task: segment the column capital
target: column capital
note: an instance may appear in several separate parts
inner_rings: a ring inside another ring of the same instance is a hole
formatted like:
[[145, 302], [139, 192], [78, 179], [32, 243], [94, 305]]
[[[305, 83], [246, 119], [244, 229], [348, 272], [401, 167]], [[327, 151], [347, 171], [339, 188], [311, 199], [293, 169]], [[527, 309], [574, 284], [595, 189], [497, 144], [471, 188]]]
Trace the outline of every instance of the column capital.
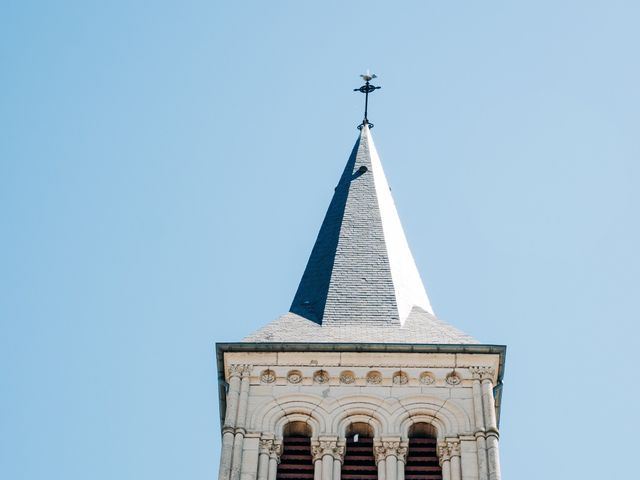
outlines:
[[274, 444], [275, 440], [271, 438], [261, 438], [259, 444], [259, 453], [263, 454], [270, 455], [272, 449]]
[[245, 377], [250, 375], [252, 370], [253, 366], [244, 364], [230, 364], [228, 368], [228, 374], [229, 378], [240, 377]]
[[383, 440], [376, 443], [374, 447], [374, 455], [376, 459], [376, 463], [390, 456], [394, 456], [401, 461], [405, 461], [408, 449], [408, 444], [398, 439], [391, 439], [387, 440]]
[[442, 466], [444, 462], [446, 462], [450, 460], [451, 456], [451, 451], [449, 445], [449, 443], [445, 442], [440, 442], [437, 447], [439, 463]]
[[402, 445], [402, 444], [398, 447], [396, 455], [399, 461], [406, 462], [406, 458], [408, 451], [408, 446]]
[[385, 460], [387, 455], [386, 453], [386, 449], [384, 446], [380, 445], [375, 445], [374, 448], [374, 453], [376, 465], [381, 461]]
[[337, 439], [330, 439], [332, 440], [323, 439], [314, 443], [311, 448], [312, 457], [314, 462], [321, 459], [326, 455], [331, 455], [335, 459], [341, 462], [344, 460], [345, 448]]
[[494, 367], [484, 366], [469, 366], [469, 371], [471, 372], [473, 380], [483, 380], [487, 379], [492, 380], [495, 373]]
[[448, 441], [447, 444], [449, 451], [450, 458], [451, 457], [460, 457], [461, 455], [461, 446], [459, 440], [456, 440], [452, 441]]
[[280, 463], [280, 459], [282, 452], [282, 443], [279, 441], [275, 440], [271, 440], [272, 443], [269, 444], [268, 453], [269, 457], [276, 460], [277, 463]]

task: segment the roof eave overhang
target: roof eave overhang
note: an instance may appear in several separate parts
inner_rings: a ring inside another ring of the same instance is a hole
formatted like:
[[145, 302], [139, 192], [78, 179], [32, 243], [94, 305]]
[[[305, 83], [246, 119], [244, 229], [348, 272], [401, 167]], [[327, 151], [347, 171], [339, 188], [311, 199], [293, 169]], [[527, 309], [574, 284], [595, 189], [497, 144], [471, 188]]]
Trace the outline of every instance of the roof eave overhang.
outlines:
[[477, 344], [411, 344], [389, 343], [308, 343], [286, 342], [234, 342], [232, 343], [216, 343], [216, 357], [218, 377], [218, 385], [220, 412], [220, 421], [222, 426], [226, 409], [226, 384], [224, 366], [224, 353], [231, 352], [348, 352], [397, 353], [433, 353], [454, 354], [458, 353], [475, 354], [499, 354], [499, 363], [498, 380], [494, 390], [498, 423], [502, 393], [502, 382], [504, 373], [507, 347], [503, 345]]

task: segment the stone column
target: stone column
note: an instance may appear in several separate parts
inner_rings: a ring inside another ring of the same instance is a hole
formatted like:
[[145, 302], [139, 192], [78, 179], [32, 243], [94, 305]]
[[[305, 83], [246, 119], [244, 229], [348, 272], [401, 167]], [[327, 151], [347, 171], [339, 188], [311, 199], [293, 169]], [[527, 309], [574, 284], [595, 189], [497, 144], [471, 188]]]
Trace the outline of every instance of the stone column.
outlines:
[[322, 459], [320, 458], [321, 459], [314, 460], [314, 480], [322, 480]]
[[442, 469], [442, 476], [443, 480], [451, 480], [450, 449], [448, 443], [444, 442], [438, 445], [438, 456], [440, 465]]
[[341, 480], [341, 470], [344, 459], [345, 449], [345, 445], [338, 443], [333, 450], [334, 462], [333, 467], [333, 480]]
[[244, 366], [240, 365], [230, 365], [228, 370], [229, 384], [227, 395], [225, 420], [222, 430], [223, 431], [222, 446], [219, 474], [219, 480], [229, 480], [231, 473], [232, 453], [234, 438], [234, 433], [237, 414], [240, 388], [240, 380]]
[[246, 431], [245, 427], [248, 402], [248, 396], [252, 366], [248, 365], [244, 365], [242, 369], [240, 390], [238, 404], [238, 410], [236, 420], [235, 438], [234, 438], [230, 480], [239, 480], [242, 466], [242, 458], [244, 438]]
[[338, 459], [334, 458], [333, 469], [333, 480], [340, 480], [341, 478], [341, 473], [342, 461]]
[[376, 464], [378, 468], [378, 480], [386, 480], [386, 451], [385, 447], [380, 444], [374, 446], [374, 453]]
[[273, 439], [265, 439], [260, 439], [259, 450], [258, 473], [257, 480], [268, 480], [269, 470], [269, 465], [270, 451], [273, 445], [274, 441]]
[[332, 480], [333, 474], [333, 457], [330, 452], [324, 451], [322, 458], [322, 480]]
[[499, 456], [499, 433], [497, 428], [497, 424], [495, 408], [495, 400], [493, 394], [493, 383], [491, 377], [485, 377], [482, 381], [482, 393], [486, 431], [487, 455], [488, 459], [489, 475], [489, 480], [501, 480]]
[[277, 467], [280, 462], [280, 458], [282, 451], [282, 445], [277, 442], [273, 442], [270, 448], [269, 453], [269, 465], [268, 480], [276, 480], [277, 474]]
[[460, 442], [456, 440], [452, 442], [448, 442], [449, 451], [450, 459], [450, 470], [451, 480], [462, 480], [461, 461], [461, 455]]
[[397, 480], [405, 480], [405, 474], [406, 458], [408, 450], [408, 443], [402, 442], [399, 447], [397, 451]]
[[489, 480], [489, 475], [486, 440], [486, 431], [484, 417], [484, 413], [481, 382], [483, 378], [493, 375], [494, 371], [492, 367], [477, 366], [479, 367], [469, 367], [473, 377], [473, 399], [476, 429], [474, 433], [476, 440], [479, 480]]
[[397, 480], [397, 457], [392, 454], [386, 456], [386, 480]]
[[311, 447], [312, 459], [314, 466], [314, 480], [322, 480], [322, 451], [320, 447], [319, 443], [314, 442]]

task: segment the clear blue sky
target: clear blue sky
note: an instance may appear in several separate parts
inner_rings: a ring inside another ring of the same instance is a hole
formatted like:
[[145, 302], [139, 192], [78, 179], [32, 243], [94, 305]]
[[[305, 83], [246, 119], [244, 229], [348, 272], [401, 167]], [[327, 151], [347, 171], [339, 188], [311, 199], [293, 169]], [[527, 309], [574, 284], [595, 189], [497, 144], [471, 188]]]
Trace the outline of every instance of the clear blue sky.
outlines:
[[409, 240], [437, 314], [482, 341], [508, 345], [501, 441], [505, 479], [625, 478], [636, 461], [639, 428], [637, 369], [640, 270], [638, 209], [640, 205], [640, 3], [636, 1], [470, 1], [360, 2], [80, 1], [1, 3], [0, 21], [0, 477], [8, 480], [215, 479], [217, 470], [219, 434], [214, 347], [215, 341], [236, 341], [287, 310], [333, 190], [356, 136], [362, 108], [359, 73], [370, 67], [383, 87], [372, 99], [373, 132]]

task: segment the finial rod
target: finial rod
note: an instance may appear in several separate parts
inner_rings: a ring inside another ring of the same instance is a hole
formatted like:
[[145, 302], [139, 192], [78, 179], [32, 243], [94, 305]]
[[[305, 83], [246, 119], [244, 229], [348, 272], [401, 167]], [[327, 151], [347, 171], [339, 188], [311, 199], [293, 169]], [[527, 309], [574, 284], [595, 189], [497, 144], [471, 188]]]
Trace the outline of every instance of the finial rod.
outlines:
[[373, 124], [369, 122], [368, 117], [368, 98], [369, 94], [376, 90], [382, 88], [379, 86], [375, 86], [370, 83], [370, 81], [378, 77], [374, 74], [371, 74], [368, 69], [365, 74], [360, 75], [363, 80], [365, 81], [365, 85], [358, 88], [354, 89], [354, 91], [358, 91], [365, 94], [365, 101], [364, 118], [361, 124], [358, 125], [358, 129], [361, 129], [364, 125], [368, 125], [369, 128], [373, 128]]

